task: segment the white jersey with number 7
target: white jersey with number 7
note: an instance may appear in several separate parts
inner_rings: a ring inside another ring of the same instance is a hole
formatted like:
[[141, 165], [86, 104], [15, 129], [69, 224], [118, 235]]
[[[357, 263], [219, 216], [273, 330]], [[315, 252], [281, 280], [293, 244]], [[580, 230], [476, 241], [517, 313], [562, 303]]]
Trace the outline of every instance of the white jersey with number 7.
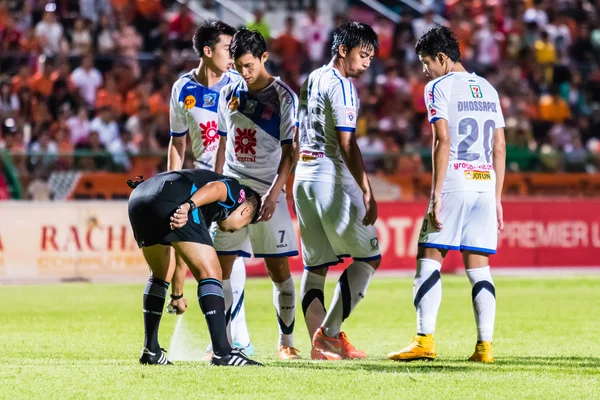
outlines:
[[504, 127], [505, 125], [498, 94], [494, 88], [487, 80], [472, 73], [464, 72], [453, 72], [431, 81], [425, 86], [425, 102], [427, 106], [429, 122], [433, 123], [441, 118], [448, 121], [450, 140], [450, 155], [448, 168], [441, 193], [461, 191], [490, 192], [495, 191], [495, 174], [493, 168], [492, 155], [495, 129]]

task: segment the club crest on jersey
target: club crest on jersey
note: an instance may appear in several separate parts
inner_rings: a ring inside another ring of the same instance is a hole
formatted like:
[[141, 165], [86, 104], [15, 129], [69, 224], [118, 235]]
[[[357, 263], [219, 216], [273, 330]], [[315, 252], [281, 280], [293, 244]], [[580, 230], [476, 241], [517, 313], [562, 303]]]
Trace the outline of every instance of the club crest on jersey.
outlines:
[[211, 94], [206, 94], [203, 96], [204, 102], [203, 107], [212, 107], [215, 105], [216, 99], [216, 93], [209, 93]]
[[238, 203], [240, 203], [240, 204], [244, 202], [246, 198], [246, 194], [244, 190], [245, 189], [241, 189], [239, 193]]
[[379, 247], [378, 239], [376, 238], [372, 238], [370, 241], [370, 243], [372, 250], [377, 250]]
[[247, 100], [243, 111], [244, 114], [252, 114], [255, 112], [258, 102], [253, 100]]
[[436, 110], [434, 108], [430, 108], [430, 112], [431, 116], [435, 116], [436, 114]]
[[479, 85], [469, 85], [473, 98], [483, 98], [483, 93], [482, 95], [481, 89]]
[[350, 125], [354, 125], [356, 122], [356, 110], [353, 108], [346, 108], [346, 124]]
[[491, 172], [489, 171], [478, 171], [474, 170], [476, 171], [464, 171], [464, 173], [465, 179], [470, 180], [491, 180]]
[[184, 108], [189, 110], [193, 108], [196, 104], [196, 99], [193, 95], [189, 95], [185, 97], [184, 102]]

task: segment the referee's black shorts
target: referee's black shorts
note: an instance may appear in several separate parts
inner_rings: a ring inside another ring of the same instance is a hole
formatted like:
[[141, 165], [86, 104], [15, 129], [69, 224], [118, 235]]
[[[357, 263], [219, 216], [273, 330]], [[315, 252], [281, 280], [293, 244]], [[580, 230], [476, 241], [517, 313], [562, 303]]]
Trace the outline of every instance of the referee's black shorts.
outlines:
[[169, 245], [173, 242], [194, 242], [213, 246], [212, 240], [208, 228], [201, 212], [198, 208], [188, 216], [188, 222], [180, 229], [170, 230], [170, 218], [174, 213], [179, 205], [190, 197], [192, 189], [192, 182], [179, 173], [166, 173], [154, 177], [136, 187], [131, 194], [128, 205], [129, 218], [136, 241], [139, 247], [147, 247], [158, 244]]

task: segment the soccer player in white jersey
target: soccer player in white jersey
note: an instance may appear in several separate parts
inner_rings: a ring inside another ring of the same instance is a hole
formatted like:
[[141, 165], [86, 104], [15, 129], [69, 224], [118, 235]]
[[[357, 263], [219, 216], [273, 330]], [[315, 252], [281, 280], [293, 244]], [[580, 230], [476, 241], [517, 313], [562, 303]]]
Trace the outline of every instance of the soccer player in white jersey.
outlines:
[[[367, 70], [378, 49], [378, 37], [371, 27], [362, 23], [350, 22], [339, 27], [334, 33], [331, 62], [311, 73], [302, 87], [300, 97], [298, 141], [299, 152], [295, 175], [294, 195], [301, 235], [303, 258], [305, 266], [301, 287], [302, 305], [309, 334], [312, 340], [311, 358], [335, 360], [367, 357], [365, 353], [354, 348], [341, 328], [343, 322], [364, 296], [371, 278], [380, 264], [381, 258], [376, 230], [373, 225], [377, 218], [377, 207], [369, 181], [364, 169], [361, 153], [355, 138], [355, 129], [359, 104], [357, 93], [349, 78], [357, 78]], [[343, 257], [352, 257], [353, 261], [342, 274], [338, 282], [329, 312], [325, 312], [323, 290], [328, 267], [339, 263]]]
[[457, 39], [448, 27], [436, 26], [423, 35], [416, 44], [415, 50], [427, 74], [433, 79], [425, 87], [425, 99], [433, 134], [433, 167], [431, 196], [418, 242], [417, 266], [414, 282], [414, 303], [417, 313], [417, 335], [407, 347], [389, 355], [390, 359], [404, 361], [419, 359], [435, 359], [436, 355], [433, 336], [442, 292], [440, 274], [442, 261], [449, 250], [461, 250], [468, 278], [472, 286], [472, 300], [477, 328], [478, 338], [474, 353], [469, 361], [493, 362], [492, 345], [496, 307], [495, 288], [490, 272], [489, 255], [496, 253], [498, 232], [503, 228], [501, 197], [505, 171], [505, 151], [504, 120], [497, 92], [487, 80], [465, 70], [462, 64]]
[[[235, 32], [234, 28], [220, 21], [208, 20], [198, 28], [193, 38], [193, 47], [200, 59], [199, 66], [181, 77], [174, 83], [170, 104], [170, 119], [171, 139], [168, 151], [168, 170], [178, 170], [182, 168], [186, 147], [186, 135], [190, 135], [195, 168], [213, 170], [219, 140], [217, 111], [220, 89], [230, 83], [241, 79], [237, 72], [229, 69], [231, 62], [229, 51], [230, 42]], [[231, 333], [234, 347], [242, 349], [250, 356], [255, 353], [250, 340], [245, 319], [244, 296], [244, 288], [246, 276], [245, 266], [242, 258], [238, 258], [234, 264], [231, 280], [224, 283], [232, 288], [233, 296], [233, 311], [227, 320], [231, 319]], [[183, 284], [187, 268], [182, 258], [176, 254], [176, 272], [172, 287], [172, 299], [180, 298], [183, 294]]]
[[[293, 166], [293, 139], [298, 101], [296, 96], [287, 85], [269, 74], [264, 66], [268, 58], [265, 39], [258, 32], [241, 29], [233, 37], [230, 48], [235, 67], [243, 79], [222, 88], [219, 100], [218, 125], [221, 136], [216, 164], [216, 171], [238, 179], [262, 195], [263, 201], [258, 223], [233, 233], [217, 230], [214, 243], [223, 271], [224, 282], [228, 281], [232, 264], [236, 256], [249, 257], [252, 251], [257, 258], [264, 258], [270, 276], [273, 282], [273, 298], [279, 326], [279, 341], [278, 354], [281, 359], [299, 359], [298, 351], [293, 344], [293, 331], [295, 320], [295, 290], [288, 263], [288, 257], [298, 255], [296, 239], [286, 200], [285, 185]], [[230, 304], [225, 291], [226, 303]]]

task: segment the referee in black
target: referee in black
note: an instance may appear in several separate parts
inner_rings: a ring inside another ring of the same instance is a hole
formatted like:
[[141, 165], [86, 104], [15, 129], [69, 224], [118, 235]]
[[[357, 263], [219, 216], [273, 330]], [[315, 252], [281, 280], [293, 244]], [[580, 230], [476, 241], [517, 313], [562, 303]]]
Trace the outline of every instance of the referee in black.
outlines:
[[[223, 231], [236, 231], [256, 221], [261, 205], [260, 196], [253, 190], [240, 184], [234, 179], [207, 170], [191, 169], [161, 173], [145, 181], [127, 182], [133, 189], [128, 204], [129, 217], [135, 238], [151, 270], [151, 274], [144, 292], [143, 303], [145, 342], [140, 360], [141, 364], [170, 364], [158, 342], [158, 330], [167, 293], [174, 271], [175, 264], [171, 265], [171, 245], [184, 260], [198, 283], [198, 300], [208, 326], [214, 351], [211, 364], [233, 366], [262, 365], [249, 359], [243, 352], [231, 348], [227, 337], [226, 328], [225, 305], [223, 295], [221, 270], [208, 228], [215, 221]], [[181, 296], [172, 296], [171, 305], [179, 313], [184, 313], [188, 302]]]

